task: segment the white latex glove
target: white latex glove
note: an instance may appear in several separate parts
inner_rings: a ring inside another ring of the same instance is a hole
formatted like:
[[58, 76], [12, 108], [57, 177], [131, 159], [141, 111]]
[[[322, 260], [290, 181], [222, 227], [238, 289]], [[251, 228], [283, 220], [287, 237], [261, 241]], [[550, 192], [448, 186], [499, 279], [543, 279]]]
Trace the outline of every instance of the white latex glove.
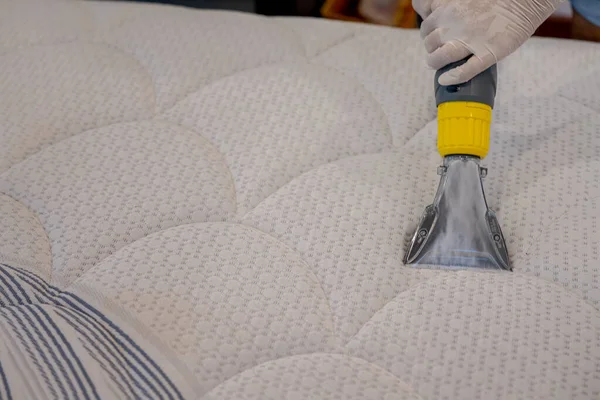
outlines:
[[440, 76], [438, 82], [444, 86], [464, 83], [518, 49], [555, 10], [563, 0], [413, 0], [413, 8], [422, 17], [421, 34], [428, 53], [427, 62], [430, 67], [436, 70], [474, 54], [466, 63], [448, 71]]

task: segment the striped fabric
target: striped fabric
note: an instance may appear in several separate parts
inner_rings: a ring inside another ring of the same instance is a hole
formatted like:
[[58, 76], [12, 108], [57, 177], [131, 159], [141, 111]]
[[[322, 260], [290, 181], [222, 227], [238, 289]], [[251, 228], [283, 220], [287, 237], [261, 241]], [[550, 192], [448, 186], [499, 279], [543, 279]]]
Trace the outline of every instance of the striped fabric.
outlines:
[[51, 398], [64, 400], [71, 399], [179, 399], [183, 397], [178, 389], [160, 367], [126, 334], [103, 314], [76, 295], [53, 287], [33, 273], [6, 265], [0, 264], [0, 399]]

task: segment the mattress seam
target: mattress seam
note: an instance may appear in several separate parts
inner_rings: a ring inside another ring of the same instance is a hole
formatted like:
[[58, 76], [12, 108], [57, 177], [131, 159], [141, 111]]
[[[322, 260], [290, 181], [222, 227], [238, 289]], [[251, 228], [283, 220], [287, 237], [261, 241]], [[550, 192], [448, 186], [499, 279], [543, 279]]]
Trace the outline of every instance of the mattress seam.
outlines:
[[328, 46], [325, 48], [320, 50], [311, 56], [308, 58], [312, 60], [335, 48], [336, 47], [346, 43], [358, 37], [362, 32], [361, 32], [354, 31], [347, 35], [346, 35]]
[[592, 112], [590, 115], [597, 116], [600, 109], [595, 109], [584, 103], [580, 101], [576, 98], [572, 98], [560, 93], [557, 93], [556, 96], [564, 99], [577, 104], [584, 107]]
[[[210, 147], [212, 151], [216, 152], [224, 165], [225, 165], [229, 173], [231, 186], [234, 198], [233, 200], [234, 208], [232, 215], [237, 217], [237, 194], [231, 171], [229, 165], [221, 152], [212, 142], [196, 131], [167, 120], [155, 119], [141, 120], [124, 122], [120, 122], [90, 129], [69, 137], [65, 138], [30, 155], [0, 174], [0, 188], [5, 181], [3, 179], [13, 167], [25, 162], [35, 155], [48, 150], [48, 149], [77, 136], [97, 130], [105, 129], [115, 125], [124, 125], [140, 123], [157, 122], [176, 127], [189, 132], [196, 136]], [[1, 190], [0, 194], [5, 195], [27, 209], [34, 215], [44, 231], [47, 242], [49, 244], [51, 257], [49, 282], [54, 283], [53, 278], [54, 276], [52, 244], [45, 226], [42, 221], [38, 212], [31, 208], [21, 201]], [[114, 252], [99, 260], [82, 273], [81, 277], [86, 272], [123, 248], [155, 233], [162, 232], [169, 229], [187, 224], [180, 224], [149, 233], [140, 238], [117, 249]], [[191, 223], [210, 223], [210, 221], [197, 221]]]
[[575, 291], [570, 289], [561, 283], [540, 277], [521, 271], [513, 271], [512, 274], [518, 275], [525, 278], [529, 280], [535, 280], [541, 282], [545, 284], [550, 285], [571, 296], [576, 298], [583, 303], [584, 303], [594, 310], [598, 316], [600, 321], [600, 308], [592, 303], [587, 299], [580, 294]]
[[361, 157], [373, 156], [391, 154], [397, 154], [397, 149], [390, 145], [390, 147], [379, 152], [375, 152], [356, 154], [347, 156], [328, 162], [320, 164], [309, 169], [292, 178], [287, 182], [278, 188], [273, 192], [263, 199], [252, 208], [247, 211], [244, 215], [240, 217], [240, 220], [244, 220], [253, 212], [270, 198], [302, 177], [319, 169], [327, 166], [334, 165], [349, 159]]
[[[29, 211], [34, 217], [44, 233], [44, 237], [46, 242], [48, 254], [50, 255], [49, 273], [48, 280], [49, 282], [53, 282], [53, 261], [52, 242], [51, 242], [46, 228], [42, 222], [39, 213], [31, 208], [27, 205], [21, 201], [1, 190], [0, 191], [0, 195], [3, 195], [14, 201], [21, 206]], [[2, 178], [3, 173], [0, 174], [0, 178]], [[0, 185], [2, 183], [0, 180]], [[0, 254], [0, 258], [2, 257]], [[26, 265], [30, 265], [29, 263]]]
[[306, 46], [304, 42], [300, 36], [292, 28], [281, 23], [279, 21], [276, 17], [264, 17], [264, 19], [273, 25], [279, 27], [279, 29], [284, 30], [290, 33], [296, 40], [302, 50], [302, 54], [305, 59], [309, 59]]
[[388, 137], [391, 146], [395, 146], [394, 142], [395, 142], [389, 118], [383, 107], [381, 102], [376, 98], [375, 94], [368, 89], [356, 76], [349, 75], [344, 71], [335, 67], [317, 61], [313, 59], [309, 59], [309, 63], [314, 63], [319, 65], [326, 69], [328, 69], [348, 79], [351, 83], [361, 88], [374, 102], [384, 118], [386, 129], [386, 133]]
[[26, 50], [32, 49], [48, 47], [57, 46], [79, 42], [86, 43], [87, 38], [78, 37], [78, 38], [71, 39], [67, 40], [50, 43], [44, 43], [28, 44], [8, 49], [5, 51], [0, 51], [0, 57], [2, 57], [23, 51], [28, 51]]
[[[550, 285], [558, 289], [565, 294], [574, 298], [587, 305], [600, 317], [600, 309], [591, 303], [584, 297], [572, 290], [570, 290], [562, 284], [518, 271], [512, 272], [477, 272], [481, 274], [492, 273], [507, 274], [521, 277], [529, 281], [534, 280], [544, 285]], [[417, 287], [424, 285], [427, 285], [432, 281], [441, 277], [445, 277], [442, 275], [437, 275], [410, 287], [398, 293], [371, 316], [359, 329], [355, 335], [354, 335], [343, 345], [344, 349], [349, 350], [349, 344], [359, 335], [366, 325], [370, 323], [375, 316], [391, 303], [408, 290], [413, 290]], [[461, 271], [449, 271], [447, 276], [450, 274], [464, 274], [469, 272], [468, 271]]]
[[323, 286], [322, 282], [300, 253], [272, 235], [246, 223], [230, 221], [205, 221], [203, 222], [194, 222], [176, 225], [168, 228], [150, 233], [118, 249], [114, 252], [96, 263], [86, 270], [79, 276], [62, 290], [69, 290], [69, 288], [82, 284], [80, 282], [83, 277], [99, 265], [106, 261], [109, 258], [114, 256], [119, 252], [123, 251], [128, 247], [151, 236], [160, 234], [170, 230], [187, 226], [206, 225], [217, 225], [236, 226], [253, 231], [271, 240], [276, 242], [282, 247], [298, 257], [301, 261], [305, 269], [319, 286], [321, 290], [329, 310], [332, 329], [332, 336], [338, 338], [334, 316], [328, 295]]
[[252, 231], [256, 232], [275, 241], [281, 245], [281, 246], [297, 256], [302, 262], [307, 271], [311, 274], [313, 279], [318, 283], [328, 307], [332, 328], [332, 335], [336, 338], [340, 338], [337, 334], [337, 328], [331, 303], [330, 298], [327, 293], [322, 282], [309, 264], [304, 258], [302, 254], [279, 239], [274, 236], [255, 227], [242, 222], [241, 223], [229, 222], [225, 222], [221, 224], [241, 225]]
[[407, 291], [423, 285], [430, 284], [428, 283], [444, 275], [437, 275], [432, 277], [431, 277], [417, 283], [417, 284], [409, 286], [401, 291], [397, 293], [389, 300], [374, 312], [367, 321], [366, 321], [357, 329], [356, 333], [349, 338], [343, 345], [344, 349], [348, 349], [348, 345], [358, 336], [368, 323], [370, 323], [372, 319], [397, 298]]
[[309, 356], [321, 355], [328, 356], [340, 356], [350, 360], [354, 360], [365, 363], [377, 369], [385, 372], [404, 384], [406, 388], [410, 389], [412, 393], [422, 398], [419, 393], [412, 384], [410, 384], [405, 380], [393, 373], [388, 369], [382, 366], [364, 358], [351, 355], [346, 352], [313, 352], [309, 353], [305, 353], [295, 354], [266, 361], [258, 364], [239, 372], [223, 381], [202, 395], [201, 399], [210, 399], [209, 395], [216, 389], [246, 372], [250, 371], [259, 367], [281, 361]]
[[26, 266], [37, 268], [45, 268], [44, 264], [37, 262], [32, 262], [27, 260], [20, 257], [13, 257], [0, 252], [0, 264], [8, 264], [6, 265], [18, 264], [17, 267], [23, 268]]
[[82, 2], [82, 7], [86, 9], [90, 14], [91, 18], [94, 22], [94, 34], [97, 34], [99, 32], [104, 32], [119, 29], [133, 21], [138, 20], [138, 15], [136, 14], [127, 15], [121, 20], [114, 24], [106, 24], [105, 26], [101, 26], [98, 22], [96, 11], [93, 9], [93, 5], [103, 4], [96, 1], [93, 2]]
[[0, 172], [0, 180], [10, 171], [14, 168], [26, 162], [30, 159], [45, 151], [50, 148], [60, 144], [73, 138], [87, 133], [93, 131], [108, 128], [117, 125], [123, 124], [127, 124], [139, 122], [151, 122], [153, 117], [149, 119], [141, 119], [121, 121], [114, 122], [96, 127], [90, 128], [63, 138], [53, 143], [51, 143], [42, 148], [39, 149], [32, 153], [27, 155], [22, 159], [18, 161], [9, 167], [5, 170]]
[[134, 61], [146, 75], [150, 81], [152, 85], [153, 101], [152, 113], [152, 117], [156, 117], [158, 104], [156, 85], [152, 75], [148, 69], [140, 60], [130, 53], [127, 52], [116, 45], [112, 43], [98, 40], [91, 40], [86, 43], [92, 44], [103, 45]]
[[[568, 215], [571, 210], [572, 209], [568, 208], [564, 212], [557, 216], [551, 219], [549, 223], [540, 227], [540, 232], [530, 243], [526, 249], [522, 252], [517, 254], [515, 259], [522, 261], [523, 263], [527, 262], [531, 258], [527, 254], [536, 243], [539, 243], [539, 239], [545, 234], [547, 233], [547, 229], [551, 228], [555, 224], [561, 220], [567, 215]], [[587, 198], [587, 202], [596, 200], [600, 198], [600, 196], [595, 196], [588, 199]], [[517, 256], [520, 254], [526, 255], [526, 257], [520, 256], [522, 257]]]
[[216, 144], [196, 130], [195, 128], [172, 121], [168, 119], [162, 119], [162, 117], [158, 117], [149, 120], [149, 122], [159, 122], [178, 127], [182, 129], [190, 132], [196, 135], [202, 139], [218, 154], [221, 159], [227, 170], [234, 198], [234, 202], [235, 210], [234, 209], [233, 214], [237, 219], [238, 215], [238, 201], [237, 190], [233, 173], [227, 159], [225, 155]]
[[166, 114], [171, 112], [183, 102], [187, 100], [191, 97], [199, 94], [206, 89], [221, 81], [240, 75], [244, 74], [246, 72], [252, 72], [263, 68], [276, 67], [274, 66], [295, 65], [292, 61], [288, 60], [282, 60], [275, 62], [269, 62], [249, 68], [243, 68], [226, 75], [224, 75], [216, 79], [204, 84], [204, 85], [186, 94], [180, 99], [175, 102], [172, 106], [163, 110], [158, 111], [154, 116], [155, 117], [164, 118]]

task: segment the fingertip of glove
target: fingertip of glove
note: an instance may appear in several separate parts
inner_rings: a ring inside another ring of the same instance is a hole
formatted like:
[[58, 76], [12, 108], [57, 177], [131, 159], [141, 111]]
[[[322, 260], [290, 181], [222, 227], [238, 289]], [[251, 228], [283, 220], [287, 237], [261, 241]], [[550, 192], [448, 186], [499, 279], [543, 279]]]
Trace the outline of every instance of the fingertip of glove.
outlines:
[[461, 75], [459, 71], [456, 70], [459, 68], [455, 68], [451, 70], [444, 73], [440, 75], [438, 79], [438, 83], [443, 86], [457, 85], [458, 84], [463, 83], [463, 81], [461, 81]]

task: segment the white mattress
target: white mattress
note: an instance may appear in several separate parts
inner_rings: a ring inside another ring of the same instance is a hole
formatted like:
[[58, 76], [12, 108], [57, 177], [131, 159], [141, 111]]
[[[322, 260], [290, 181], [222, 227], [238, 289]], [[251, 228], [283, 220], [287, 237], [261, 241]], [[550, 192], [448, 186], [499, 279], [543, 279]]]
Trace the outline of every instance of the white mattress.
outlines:
[[600, 45], [591, 43], [533, 39], [499, 66], [499, 84], [485, 192], [502, 223], [515, 272], [412, 270], [401, 263], [407, 243], [425, 205], [432, 200], [438, 182], [433, 72], [426, 68], [418, 32], [322, 20], [278, 18], [133, 3], [2, 0], [0, 4], [0, 385], [0, 398], [53, 398], [364, 399], [599, 399], [600, 387]]

